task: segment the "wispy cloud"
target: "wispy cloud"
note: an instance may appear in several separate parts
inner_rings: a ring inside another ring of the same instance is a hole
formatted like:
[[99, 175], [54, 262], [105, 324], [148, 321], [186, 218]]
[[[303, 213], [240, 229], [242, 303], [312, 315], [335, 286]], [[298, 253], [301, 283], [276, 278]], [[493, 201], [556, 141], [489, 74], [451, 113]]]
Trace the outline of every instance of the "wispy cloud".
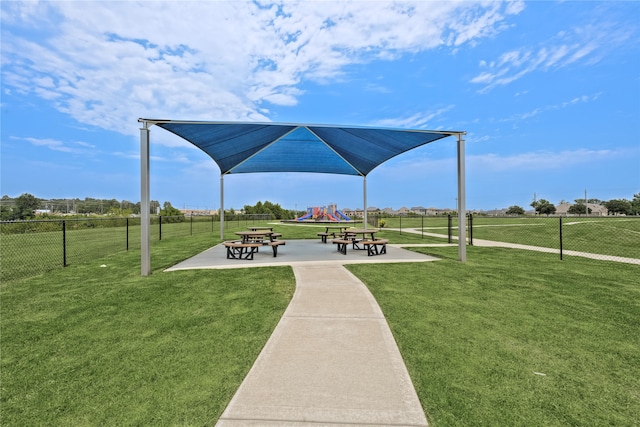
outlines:
[[557, 104], [551, 104], [537, 108], [527, 112], [515, 114], [501, 121], [519, 121], [528, 119], [550, 111], [555, 111], [579, 104], [591, 102], [596, 100], [603, 94], [598, 93], [593, 95], [584, 95], [572, 98], [571, 100], [562, 102]]
[[[561, 169], [565, 170], [578, 165], [583, 165], [638, 155], [638, 149], [634, 152], [627, 148], [618, 148], [597, 150], [582, 148], [581, 149], [553, 151], [549, 150], [508, 154], [491, 153], [471, 155], [466, 155], [466, 168], [469, 176], [481, 174], [502, 173], [522, 173], [532, 171], [544, 172]], [[389, 162], [380, 166], [380, 172], [388, 176], [400, 175], [416, 177], [425, 176], [444, 176], [456, 174], [456, 159], [452, 157], [435, 159], [422, 154], [404, 158], [395, 162]]]
[[[152, 8], [145, 2], [50, 2], [28, 3], [2, 2], [3, 38], [3, 87], [10, 92], [36, 95], [79, 122], [128, 134], [135, 133], [130, 121], [143, 117], [268, 121], [269, 107], [275, 105], [296, 106], [305, 81], [329, 82], [346, 76], [349, 65], [389, 59], [441, 47], [456, 48], [496, 34], [503, 29], [506, 17], [522, 10], [522, 2], [420, 2], [406, 3], [384, 2], [356, 2], [193, 2], [155, 1]], [[22, 30], [36, 28], [41, 37], [38, 41], [21, 38]]]
[[537, 46], [527, 46], [505, 52], [495, 59], [480, 61], [481, 72], [472, 78], [470, 82], [481, 86], [479, 93], [486, 93], [499, 86], [507, 85], [522, 78], [527, 75], [536, 72], [549, 72], [576, 64], [591, 65], [598, 62], [614, 49], [627, 43], [636, 33], [635, 29], [624, 28], [622, 24], [601, 20], [600, 15], [597, 22], [568, 30], [560, 32]]
[[28, 137], [22, 138], [14, 137], [11, 139], [27, 141], [35, 146], [47, 148], [54, 151], [77, 154], [90, 152], [95, 146], [86, 142], [78, 141], [64, 142], [59, 140], [47, 138], [38, 138]]
[[574, 166], [618, 158], [622, 157], [629, 154], [629, 149], [604, 149], [600, 150], [584, 149], [577, 149], [575, 150], [547, 151], [542, 151], [519, 153], [508, 155], [503, 155], [491, 153], [486, 154], [469, 156], [467, 163], [468, 167], [476, 171], [500, 172], [515, 171], [545, 171], [557, 169], [567, 169]]
[[[438, 109], [434, 111], [421, 112], [412, 114], [406, 117], [389, 118], [376, 121], [370, 124], [374, 126], [386, 127], [403, 128], [426, 129], [432, 121], [443, 116], [447, 112], [451, 110], [456, 106], [450, 105]], [[434, 131], [438, 129], [430, 128]]]

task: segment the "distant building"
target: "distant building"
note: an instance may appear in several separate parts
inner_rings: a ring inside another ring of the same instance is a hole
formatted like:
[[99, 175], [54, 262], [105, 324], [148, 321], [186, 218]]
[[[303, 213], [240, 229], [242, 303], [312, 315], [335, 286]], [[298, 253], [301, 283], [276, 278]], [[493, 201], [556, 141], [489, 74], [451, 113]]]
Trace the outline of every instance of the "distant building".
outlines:
[[186, 216], [207, 216], [216, 215], [218, 214], [218, 210], [210, 210], [204, 209], [206, 210], [198, 209], [179, 209], [180, 212]]
[[[608, 210], [605, 206], [597, 204], [589, 203], [587, 205], [588, 211], [588, 215], [593, 216], [608, 216]], [[569, 214], [568, 211], [574, 204], [566, 203], [560, 203], [556, 208], [556, 215], [563, 216], [578, 216], [578, 214]]]

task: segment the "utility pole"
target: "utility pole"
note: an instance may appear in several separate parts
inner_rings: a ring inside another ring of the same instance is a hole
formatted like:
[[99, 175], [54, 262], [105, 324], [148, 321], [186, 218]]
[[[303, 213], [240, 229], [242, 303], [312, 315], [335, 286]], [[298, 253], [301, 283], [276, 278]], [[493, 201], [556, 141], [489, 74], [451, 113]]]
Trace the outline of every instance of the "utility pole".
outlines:
[[587, 195], [587, 191], [585, 188], [585, 216], [588, 216], [588, 204]]

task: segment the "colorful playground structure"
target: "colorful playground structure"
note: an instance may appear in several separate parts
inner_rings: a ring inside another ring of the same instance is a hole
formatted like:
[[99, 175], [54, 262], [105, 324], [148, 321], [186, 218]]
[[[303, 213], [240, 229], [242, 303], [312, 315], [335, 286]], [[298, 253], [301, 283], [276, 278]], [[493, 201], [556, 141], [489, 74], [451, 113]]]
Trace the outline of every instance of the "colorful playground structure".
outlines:
[[338, 210], [336, 204], [331, 204], [327, 206], [317, 207], [309, 207], [306, 214], [296, 219], [296, 221], [337, 221], [335, 222], [344, 221], [351, 221], [351, 219]]

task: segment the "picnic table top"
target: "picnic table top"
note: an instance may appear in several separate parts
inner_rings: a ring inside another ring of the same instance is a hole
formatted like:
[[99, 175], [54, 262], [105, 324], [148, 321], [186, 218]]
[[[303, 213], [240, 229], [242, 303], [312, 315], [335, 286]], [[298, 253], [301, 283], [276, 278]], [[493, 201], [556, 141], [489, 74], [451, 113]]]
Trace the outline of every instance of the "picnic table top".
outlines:
[[246, 231], [238, 231], [234, 232], [234, 234], [242, 236], [264, 236], [272, 234], [273, 232], [269, 230], [248, 230]]
[[381, 231], [378, 229], [354, 229], [348, 228], [344, 231], [347, 233], [354, 234], [368, 234], [375, 233]]

